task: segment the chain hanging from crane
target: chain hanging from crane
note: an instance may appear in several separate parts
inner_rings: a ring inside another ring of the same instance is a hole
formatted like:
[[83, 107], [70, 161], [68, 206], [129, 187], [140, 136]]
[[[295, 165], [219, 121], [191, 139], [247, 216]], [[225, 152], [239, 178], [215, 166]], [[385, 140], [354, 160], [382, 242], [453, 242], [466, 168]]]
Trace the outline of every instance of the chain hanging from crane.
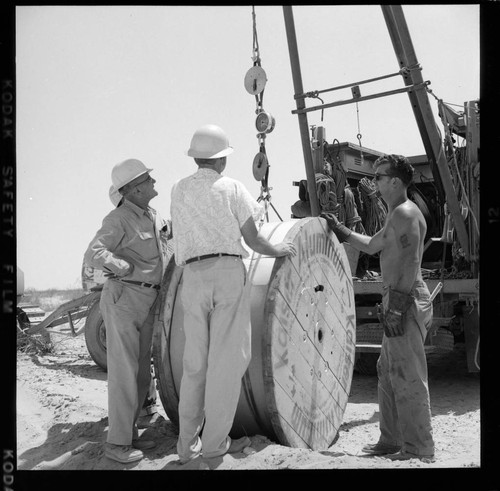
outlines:
[[265, 214], [268, 220], [268, 206], [271, 206], [281, 220], [281, 218], [271, 202], [271, 197], [269, 191], [273, 189], [268, 186], [269, 168], [269, 164], [266, 152], [265, 145], [266, 135], [272, 132], [275, 126], [275, 119], [270, 113], [264, 110], [263, 105], [264, 91], [267, 80], [267, 76], [261, 64], [256, 24], [255, 8], [252, 5], [253, 31], [253, 49], [252, 54], [253, 66], [247, 71], [244, 81], [244, 86], [248, 93], [255, 96], [256, 104], [256, 115], [255, 126], [258, 132], [257, 136], [259, 147], [259, 151], [254, 158], [252, 167], [254, 178], [261, 182], [261, 193], [257, 201], [264, 201], [266, 211]]

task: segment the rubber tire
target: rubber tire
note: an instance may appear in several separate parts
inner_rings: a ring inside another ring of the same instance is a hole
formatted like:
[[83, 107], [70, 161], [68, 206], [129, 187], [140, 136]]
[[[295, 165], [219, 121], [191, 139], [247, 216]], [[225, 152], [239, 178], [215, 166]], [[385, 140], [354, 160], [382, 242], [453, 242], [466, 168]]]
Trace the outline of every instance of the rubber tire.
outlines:
[[377, 375], [377, 361], [379, 357], [379, 353], [357, 353], [354, 367], [354, 371], [358, 373], [358, 374], [372, 376]]
[[437, 329], [435, 336], [432, 341], [433, 346], [437, 346], [438, 350], [442, 352], [449, 352], [453, 351], [454, 347], [454, 338], [453, 334], [450, 330], [441, 327]]
[[91, 307], [87, 317], [84, 330], [86, 345], [90, 355], [94, 362], [105, 371], [107, 371], [107, 359], [106, 336], [106, 331], [98, 300]]
[[21, 308], [17, 307], [17, 314], [16, 318], [17, 322], [17, 326], [24, 332], [27, 329], [31, 327], [31, 323], [29, 318], [25, 311], [24, 312]]

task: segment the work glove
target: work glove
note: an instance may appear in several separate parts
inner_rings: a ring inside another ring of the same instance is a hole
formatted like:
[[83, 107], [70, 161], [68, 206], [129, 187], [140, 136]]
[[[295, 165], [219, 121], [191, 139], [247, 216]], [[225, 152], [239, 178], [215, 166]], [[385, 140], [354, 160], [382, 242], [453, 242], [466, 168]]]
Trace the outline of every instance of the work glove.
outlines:
[[390, 288], [389, 291], [388, 308], [384, 311], [380, 304], [377, 304], [379, 320], [383, 326], [384, 330], [384, 334], [388, 337], [394, 337], [403, 335], [405, 331], [405, 326], [403, 322], [403, 317], [412, 304], [414, 299], [412, 295], [399, 292]]
[[339, 221], [336, 216], [332, 213], [322, 212], [319, 216], [325, 219], [330, 229], [334, 232], [338, 239], [341, 243], [346, 241], [349, 236], [351, 235], [352, 231]]
[[392, 337], [400, 335], [401, 334], [396, 334], [394, 330], [387, 324], [386, 319], [386, 318], [382, 304], [377, 304], [377, 315], [379, 322], [382, 326], [384, 330], [384, 334], [388, 337]]

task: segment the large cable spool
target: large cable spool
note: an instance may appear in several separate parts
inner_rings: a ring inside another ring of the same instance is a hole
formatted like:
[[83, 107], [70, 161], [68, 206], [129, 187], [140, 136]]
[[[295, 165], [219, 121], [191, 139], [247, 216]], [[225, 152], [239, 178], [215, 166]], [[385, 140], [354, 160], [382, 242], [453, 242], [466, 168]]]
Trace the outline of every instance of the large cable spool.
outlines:
[[[265, 223], [260, 232], [274, 244], [286, 239], [294, 241], [298, 254], [292, 258], [274, 258], [253, 253], [245, 261], [250, 282], [252, 341], [252, 359], [242, 381], [242, 388], [234, 422], [230, 435], [235, 438], [245, 435], [261, 434], [284, 445], [319, 450], [328, 448], [334, 441], [342, 421], [351, 385], [355, 352], [355, 314], [354, 293], [349, 259], [344, 248], [328, 228], [324, 219], [311, 217], [299, 220]], [[178, 425], [178, 407], [180, 383], [182, 376], [182, 358], [185, 340], [182, 322], [183, 312], [178, 293], [182, 287], [182, 269], [171, 260], [164, 276], [157, 315], [153, 348], [154, 367], [161, 401], [170, 420]]]

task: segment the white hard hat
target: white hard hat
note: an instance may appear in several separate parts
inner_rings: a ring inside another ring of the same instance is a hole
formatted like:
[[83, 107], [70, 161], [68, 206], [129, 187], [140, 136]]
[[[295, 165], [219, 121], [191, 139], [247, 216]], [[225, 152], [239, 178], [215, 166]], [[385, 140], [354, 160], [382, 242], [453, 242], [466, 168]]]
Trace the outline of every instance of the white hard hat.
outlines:
[[147, 172], [151, 172], [153, 169], [148, 168], [140, 161], [136, 159], [128, 159], [124, 161], [117, 164], [113, 167], [111, 175], [113, 186], [118, 190], [122, 187], [141, 175]]
[[109, 190], [109, 197], [113, 205], [116, 207], [118, 206], [123, 197], [119, 191], [118, 191], [112, 184]]
[[229, 145], [229, 141], [224, 131], [219, 127], [213, 124], [209, 124], [199, 128], [194, 134], [192, 138], [190, 147], [187, 153], [188, 156], [196, 158], [214, 159], [226, 156], [233, 152], [233, 148]]

